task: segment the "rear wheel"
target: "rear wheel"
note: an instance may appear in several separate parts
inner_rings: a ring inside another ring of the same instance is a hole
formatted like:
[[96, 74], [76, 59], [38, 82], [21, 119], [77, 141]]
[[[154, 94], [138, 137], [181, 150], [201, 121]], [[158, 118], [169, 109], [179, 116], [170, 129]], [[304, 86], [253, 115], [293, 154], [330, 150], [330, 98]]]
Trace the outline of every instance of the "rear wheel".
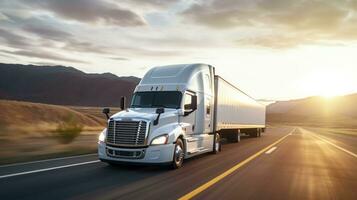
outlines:
[[259, 129], [252, 129], [250, 134], [248, 134], [252, 137], [258, 137], [259, 135]]
[[172, 166], [173, 169], [177, 169], [181, 167], [182, 167], [184, 156], [184, 147], [183, 142], [181, 138], [178, 138], [175, 145], [174, 149], [174, 153], [173, 157]]
[[241, 134], [239, 129], [238, 129], [236, 134], [235, 135], [233, 142], [237, 143], [240, 142], [241, 138]]
[[238, 129], [229, 129], [222, 132], [221, 131], [222, 136], [220, 137], [227, 139], [228, 143], [229, 142], [237, 143], [240, 142], [241, 136], [240, 130]]

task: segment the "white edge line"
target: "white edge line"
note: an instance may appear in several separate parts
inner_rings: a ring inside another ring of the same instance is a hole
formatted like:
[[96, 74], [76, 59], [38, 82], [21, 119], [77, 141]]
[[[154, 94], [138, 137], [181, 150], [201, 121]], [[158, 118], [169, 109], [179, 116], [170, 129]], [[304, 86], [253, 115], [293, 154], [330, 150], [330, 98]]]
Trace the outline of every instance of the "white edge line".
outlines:
[[24, 162], [10, 164], [0, 165], [0, 168], [7, 167], [23, 165], [29, 164], [42, 163], [40, 162], [54, 161], [68, 159], [84, 157], [90, 156], [97, 155], [97, 153], [94, 153], [90, 154], [86, 154], [74, 156], [70, 156], [57, 158], [47, 159], [34, 161]]
[[275, 146], [269, 149], [269, 150], [264, 153], [266, 154], [270, 154], [278, 148]]
[[95, 163], [100, 162], [100, 160], [93, 160], [95, 161], [90, 161], [86, 162], [78, 163], [67, 165], [60, 166], [48, 168], [41, 169], [29, 171], [22, 172], [11, 174], [4, 175], [0, 176], [0, 179], [11, 177], [23, 175], [29, 174], [42, 172], [47, 171], [55, 170], [57, 169], [66, 168], [70, 167], [83, 165]]
[[307, 133], [329, 144], [342, 151], [356, 158], [357, 158], [357, 154], [354, 153], [348, 150], [337, 145], [330, 141], [326, 138], [322, 136], [319, 136], [314, 133], [310, 131], [309, 132], [311, 133]]

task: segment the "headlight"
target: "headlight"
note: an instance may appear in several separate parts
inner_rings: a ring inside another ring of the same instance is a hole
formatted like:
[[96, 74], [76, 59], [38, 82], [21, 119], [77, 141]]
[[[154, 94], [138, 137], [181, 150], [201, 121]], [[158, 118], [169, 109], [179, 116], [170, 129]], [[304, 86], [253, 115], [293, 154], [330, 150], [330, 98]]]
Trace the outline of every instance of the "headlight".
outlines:
[[99, 139], [100, 142], [104, 142], [106, 138], [106, 135], [107, 129], [104, 129], [100, 134], [98, 139]]
[[168, 135], [166, 134], [164, 135], [162, 135], [157, 137], [152, 140], [151, 145], [159, 145], [166, 144], [168, 141]]

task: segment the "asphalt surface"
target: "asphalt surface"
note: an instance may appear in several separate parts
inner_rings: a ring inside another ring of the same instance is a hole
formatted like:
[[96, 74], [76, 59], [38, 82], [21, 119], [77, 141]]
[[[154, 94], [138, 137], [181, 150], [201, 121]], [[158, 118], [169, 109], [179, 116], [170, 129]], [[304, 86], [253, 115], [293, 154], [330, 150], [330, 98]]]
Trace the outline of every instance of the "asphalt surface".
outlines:
[[[170, 170], [164, 167], [148, 166], [125, 166], [113, 167], [98, 161], [96, 155], [90, 155], [14, 165], [0, 166], [0, 199], [160, 199], [171, 199], [186, 198], [189, 193], [195, 192], [193, 199], [357, 199], [357, 136], [350, 136], [346, 138], [340, 135], [319, 133], [311, 129], [286, 127], [269, 128], [260, 138], [243, 138], [239, 144], [224, 144], [222, 152], [216, 155], [208, 154], [185, 160], [184, 167], [178, 170]], [[211, 183], [218, 177], [222, 178], [213, 184], [202, 189], [207, 183]], [[274, 143], [281, 139], [280, 143]]]

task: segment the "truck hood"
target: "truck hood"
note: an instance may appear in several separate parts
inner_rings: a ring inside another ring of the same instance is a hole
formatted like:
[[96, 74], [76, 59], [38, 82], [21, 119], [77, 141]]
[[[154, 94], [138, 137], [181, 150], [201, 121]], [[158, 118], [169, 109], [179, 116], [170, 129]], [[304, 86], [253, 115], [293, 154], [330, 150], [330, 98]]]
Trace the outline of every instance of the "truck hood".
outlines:
[[[133, 118], [139, 119], [152, 121], [156, 119], [158, 115], [157, 113], [156, 115], [156, 108], [130, 108], [124, 111], [121, 111], [117, 113], [110, 117], [110, 118], [115, 120], [118, 119], [128, 118], [129, 119], [135, 119]], [[160, 115], [160, 123], [162, 120], [166, 121], [165, 119], [171, 118], [175, 116], [176, 118], [178, 115], [178, 111], [175, 109], [173, 109], [165, 108], [165, 112]]]

